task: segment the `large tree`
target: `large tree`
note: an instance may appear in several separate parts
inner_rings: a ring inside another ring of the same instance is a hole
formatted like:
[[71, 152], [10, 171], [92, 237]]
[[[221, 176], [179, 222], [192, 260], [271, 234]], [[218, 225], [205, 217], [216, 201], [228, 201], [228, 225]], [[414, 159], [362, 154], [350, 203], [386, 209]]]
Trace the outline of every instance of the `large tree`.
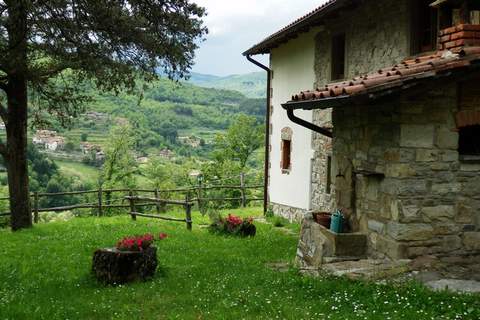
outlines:
[[32, 226], [30, 207], [26, 153], [27, 139], [27, 114], [39, 121], [47, 116], [58, 116], [63, 124], [78, 113], [79, 107], [86, 99], [81, 84], [94, 85], [103, 90], [133, 89], [138, 79], [153, 80], [159, 69], [172, 78], [180, 78], [186, 75], [191, 66], [197, 44], [207, 32], [201, 20], [205, 13], [204, 9], [186, 0], [0, 0], [0, 116], [6, 124], [7, 140], [0, 143], [0, 153], [7, 164], [12, 230]]

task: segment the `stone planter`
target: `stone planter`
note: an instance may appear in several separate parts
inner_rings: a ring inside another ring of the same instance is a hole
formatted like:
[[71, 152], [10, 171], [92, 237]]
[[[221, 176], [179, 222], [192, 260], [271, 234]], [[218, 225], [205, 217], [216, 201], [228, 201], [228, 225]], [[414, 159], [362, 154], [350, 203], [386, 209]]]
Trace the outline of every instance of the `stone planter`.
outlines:
[[256, 235], [256, 226], [252, 224], [243, 224], [240, 230], [240, 235], [244, 237], [252, 237]]
[[133, 281], [138, 280], [144, 281], [154, 276], [157, 266], [157, 248], [152, 246], [140, 252], [132, 251], [120, 251], [115, 248], [106, 248], [95, 251], [93, 258], [92, 270], [97, 279], [103, 283], [115, 285], [116, 284], [122, 284]]

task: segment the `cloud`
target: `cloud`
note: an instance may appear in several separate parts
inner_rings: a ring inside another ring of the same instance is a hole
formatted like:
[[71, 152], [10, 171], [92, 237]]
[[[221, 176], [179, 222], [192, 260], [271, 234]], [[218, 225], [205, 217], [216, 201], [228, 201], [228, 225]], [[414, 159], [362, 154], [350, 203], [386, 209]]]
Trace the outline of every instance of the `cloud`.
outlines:
[[292, 0], [265, 0], [261, 1], [255, 0], [232, 1], [224, 0], [194, 0], [200, 5], [206, 7], [208, 13], [205, 22], [210, 31], [206, 41], [201, 44], [197, 53], [196, 64], [193, 69], [196, 72], [220, 75], [258, 71], [260, 70], [245, 60], [241, 53], [253, 45], [291, 22], [322, 4], [326, 0], [296, 0], [292, 6]]

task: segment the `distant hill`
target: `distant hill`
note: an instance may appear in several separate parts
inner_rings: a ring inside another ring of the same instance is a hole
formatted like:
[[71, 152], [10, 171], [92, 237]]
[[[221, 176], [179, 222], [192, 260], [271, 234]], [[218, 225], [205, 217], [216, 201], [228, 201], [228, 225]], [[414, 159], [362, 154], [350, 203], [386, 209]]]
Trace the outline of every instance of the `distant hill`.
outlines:
[[[263, 123], [265, 114], [265, 104], [264, 99], [256, 98], [249, 98], [237, 91], [217, 88], [209, 88], [197, 86], [191, 83], [178, 83], [162, 78], [143, 88], [138, 94], [130, 94], [123, 92], [117, 95], [110, 93], [102, 93], [93, 88], [89, 88], [89, 94], [93, 99], [87, 107], [87, 111], [100, 116], [80, 116], [70, 130], [65, 130], [55, 120], [48, 129], [57, 131], [73, 146], [81, 159], [85, 156], [80, 153], [80, 143], [84, 136], [87, 142], [103, 147], [107, 143], [108, 133], [116, 124], [129, 122], [134, 127], [136, 150], [137, 154], [150, 156], [157, 155], [160, 150], [165, 149], [171, 150], [178, 156], [197, 156], [201, 158], [209, 158], [215, 134], [225, 131], [238, 114], [245, 114], [256, 117], [259, 123]], [[194, 147], [184, 141], [197, 141], [202, 144]]]
[[191, 77], [188, 82], [197, 86], [238, 91], [250, 98], [265, 98], [266, 94], [266, 72], [255, 72], [251, 73], [238, 75], [233, 75], [222, 77], [211, 75], [196, 73], [191, 73]]

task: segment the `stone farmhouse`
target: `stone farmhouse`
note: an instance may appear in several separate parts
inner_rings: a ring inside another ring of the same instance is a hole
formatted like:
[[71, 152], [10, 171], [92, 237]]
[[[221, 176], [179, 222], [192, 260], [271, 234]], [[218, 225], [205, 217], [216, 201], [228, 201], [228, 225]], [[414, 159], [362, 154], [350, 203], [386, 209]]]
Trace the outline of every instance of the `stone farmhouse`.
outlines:
[[44, 130], [38, 130], [35, 134], [32, 139], [33, 144], [50, 151], [57, 151], [63, 149], [65, 145], [65, 138], [58, 135], [56, 131]]
[[197, 148], [201, 146], [202, 142], [203, 141], [199, 138], [195, 136], [181, 136], [177, 138], [179, 142], [185, 145], [187, 145], [193, 148]]
[[171, 150], [167, 148], [163, 148], [165, 149], [160, 150], [159, 155], [160, 158], [167, 159], [172, 159], [175, 155], [175, 153]]
[[[244, 52], [249, 60], [262, 66], [251, 57], [260, 54], [270, 55], [269, 76], [268, 198], [275, 214], [304, 222], [297, 256], [305, 266], [318, 266], [332, 256], [360, 256], [398, 260], [430, 255], [445, 259], [465, 259], [466, 263], [480, 255], [480, 85], [480, 0], [331, 0]], [[341, 208], [348, 220], [348, 234], [335, 234], [313, 222], [311, 211], [333, 211]]]

